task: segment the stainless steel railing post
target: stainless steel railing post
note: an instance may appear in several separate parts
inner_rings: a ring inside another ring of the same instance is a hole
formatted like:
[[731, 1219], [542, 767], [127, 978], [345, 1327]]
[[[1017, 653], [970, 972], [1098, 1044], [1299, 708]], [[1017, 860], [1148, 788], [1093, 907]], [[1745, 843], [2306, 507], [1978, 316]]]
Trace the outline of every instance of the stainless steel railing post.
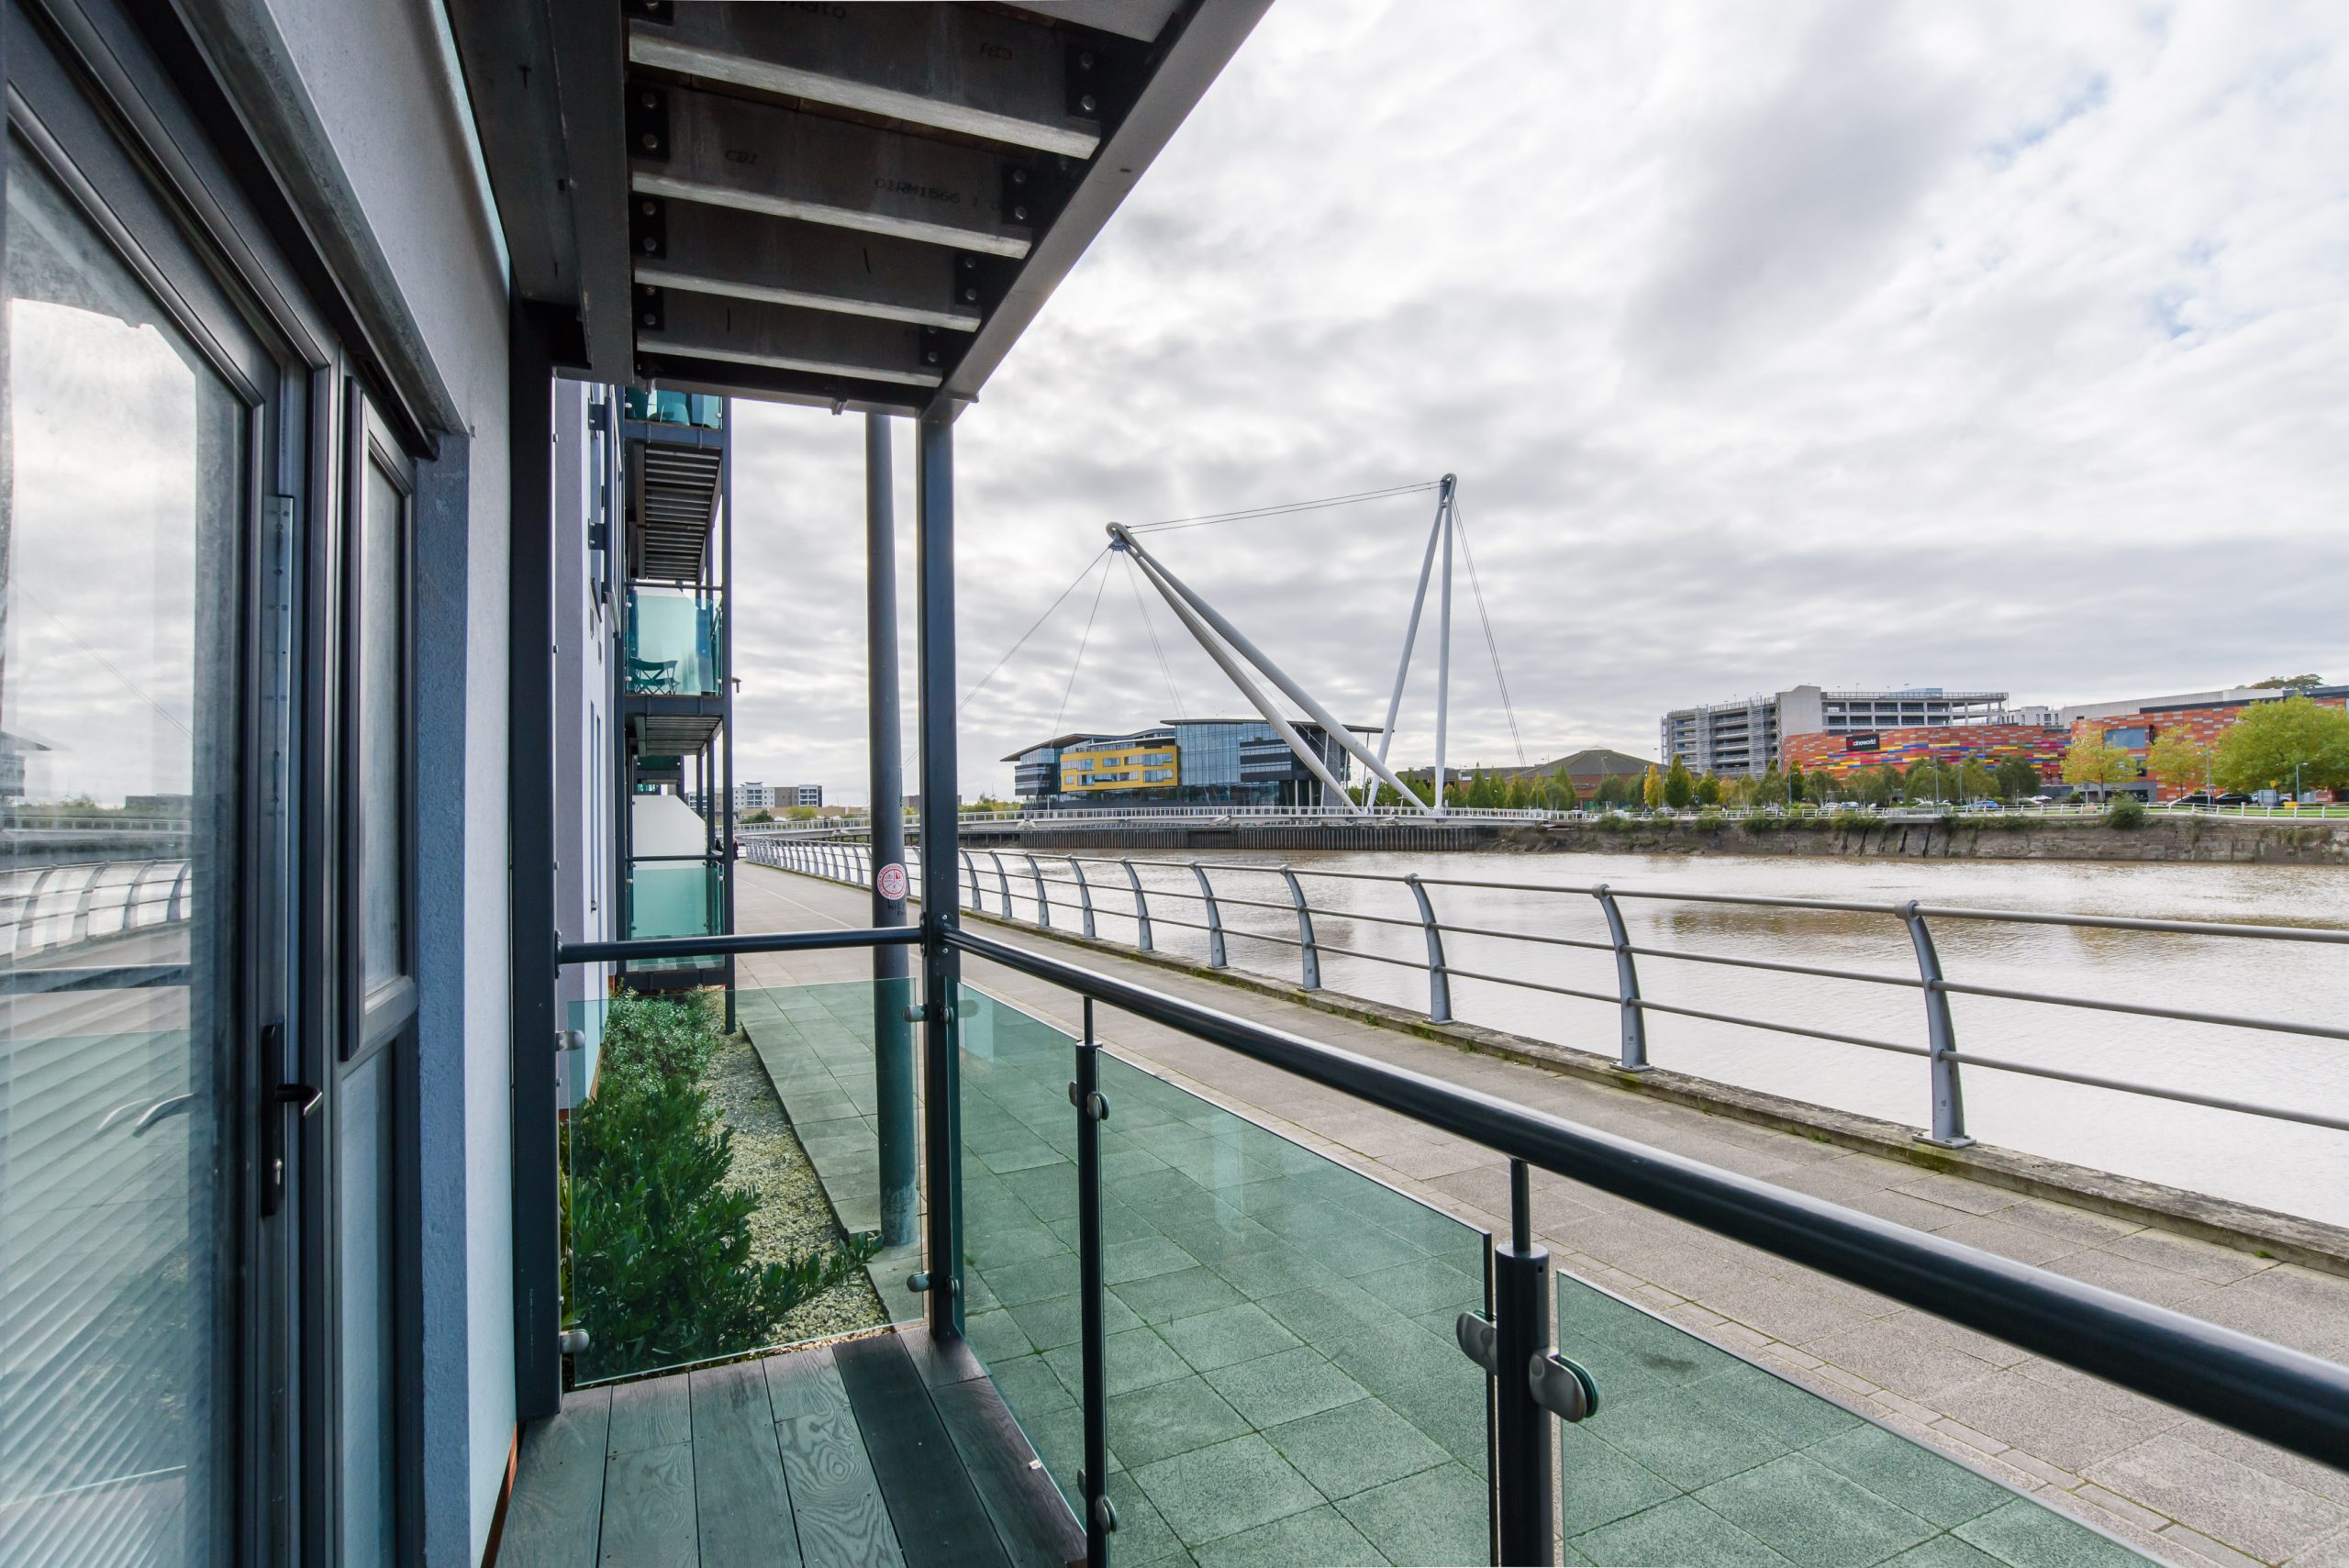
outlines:
[[1592, 890], [1603, 911], [1614, 952], [1620, 1008], [1620, 1066], [1625, 1072], [1646, 1072], [1651, 1065], [1647, 1058], [1644, 1016], [1635, 962], [1620, 907], [1607, 884], [1601, 883]]
[[1124, 869], [1133, 895], [1138, 932], [1138, 950], [1143, 952], [1154, 951], [1152, 928], [1144, 891], [1130, 858], [1121, 858], [1120, 862]]
[[1295, 906], [1300, 948], [1301, 988], [1308, 991], [1319, 989], [1321, 984], [1319, 960], [1310, 909], [1302, 893], [1298, 879], [1291, 870], [1284, 866], [1278, 869], [1286, 883]]
[[998, 877], [998, 888], [1001, 906], [1001, 915], [1006, 920], [1012, 918], [1012, 908], [1008, 876], [1000, 854], [991, 850], [989, 855]]
[[1082, 934], [1088, 939], [1097, 939], [1095, 914], [1088, 884], [1081, 863], [1075, 856], [1068, 856], [1067, 860], [1074, 879], [1080, 902]]
[[1220, 969], [1227, 966], [1227, 951], [1224, 933], [1215, 895], [1208, 875], [1200, 862], [1194, 861], [1190, 864], [1199, 885], [1206, 912], [1208, 941], [1208, 962], [1210, 968]]
[[1898, 909], [1908, 929], [1918, 962], [1927, 1015], [1932, 1125], [1925, 1140], [1947, 1147], [1963, 1147], [1974, 1141], [1966, 1133], [1959, 1064], [1951, 1059], [1956, 1049], [1953, 1017], [1941, 962], [1926, 920], [1916, 900], [1910, 900]]
[[983, 913], [981, 886], [975, 864], [967, 850], [959, 851], [961, 861], [969, 878], [971, 895], [971, 909]]
[[1026, 861], [1033, 883], [1035, 897], [1038, 905], [1037, 922], [1041, 928], [1049, 929], [1051, 926], [1049, 895], [1036, 859], [1032, 854], [1024, 854], [1022, 858]]
[[1417, 873], [1408, 873], [1404, 878], [1416, 901], [1426, 941], [1430, 993], [1428, 1015], [1431, 1022], [1447, 1022], [1453, 1019], [1448, 971], [1445, 961], [1441, 931], [1429, 897]]

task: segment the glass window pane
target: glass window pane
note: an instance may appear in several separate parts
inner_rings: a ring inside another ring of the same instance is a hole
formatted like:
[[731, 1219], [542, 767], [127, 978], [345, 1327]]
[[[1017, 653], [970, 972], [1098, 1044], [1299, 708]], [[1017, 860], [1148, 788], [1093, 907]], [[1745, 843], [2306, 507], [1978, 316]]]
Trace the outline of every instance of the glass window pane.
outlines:
[[403, 779], [405, 732], [405, 498], [382, 469], [372, 461], [368, 463], [362, 551], [360, 828], [362, 841], [364, 978], [369, 988], [404, 973], [402, 884], [404, 839]]
[[52, 1564], [198, 1564], [228, 1560], [234, 1354], [225, 1200], [233, 1184], [223, 1113], [235, 925], [235, 562], [249, 415], [59, 186], [13, 144], [6, 186], [6, 495], [0, 503], [0, 970], [39, 973], [0, 989], [0, 1562]]

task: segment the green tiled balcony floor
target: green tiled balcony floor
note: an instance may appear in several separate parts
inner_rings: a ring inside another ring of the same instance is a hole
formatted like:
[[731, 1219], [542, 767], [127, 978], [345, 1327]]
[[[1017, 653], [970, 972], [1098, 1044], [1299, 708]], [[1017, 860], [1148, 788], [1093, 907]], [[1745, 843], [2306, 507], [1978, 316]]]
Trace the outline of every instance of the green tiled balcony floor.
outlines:
[[[1456, 1315], [1483, 1306], [1483, 1234], [1115, 1058], [1104, 1059], [1104, 1219], [1110, 1473], [1119, 1568], [1158, 1564], [1453, 1563], [1488, 1560], [1485, 1381], [1453, 1342]], [[1559, 1279], [1560, 1342], [1598, 1378], [1601, 1412], [1562, 1434], [1561, 1517], [1564, 1562], [1833, 1565], [1837, 1568], [2099, 1568], [2143, 1561], [2121, 1545], [1599, 1291]], [[974, 993], [966, 999], [963, 1113], [968, 1332], [1063, 1491], [1074, 1493], [1081, 1456], [1072, 1040], [1061, 1031]]]

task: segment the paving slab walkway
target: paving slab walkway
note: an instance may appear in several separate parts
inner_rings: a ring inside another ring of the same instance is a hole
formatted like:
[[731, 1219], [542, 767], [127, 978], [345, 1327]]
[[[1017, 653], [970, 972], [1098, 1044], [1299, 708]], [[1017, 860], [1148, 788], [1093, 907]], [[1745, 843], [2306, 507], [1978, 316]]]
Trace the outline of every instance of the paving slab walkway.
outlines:
[[[2166, 1561], [2349, 1568], [2349, 1477], [1590, 1187], [1536, 1172], [1536, 1229], [1562, 1270]], [[2005, 1255], [2335, 1360], [2349, 1359], [2349, 1281], [2089, 1211], [1647, 1098], [1635, 1092], [1476, 1055], [1368, 1025], [991, 923], [991, 931], [1145, 984]], [[1486, 1151], [1152, 1024], [1104, 1011], [1099, 1034], [1122, 1057], [1207, 1099], [1486, 1230], [1506, 1224], [1506, 1162]], [[747, 864], [738, 892], [738, 923], [746, 931], [865, 924], [863, 892]], [[1080, 1027], [1079, 998], [1026, 976], [974, 962], [964, 980], [1068, 1033]], [[869, 975], [866, 954], [817, 952], [746, 959], [745, 984], [788, 986]]]

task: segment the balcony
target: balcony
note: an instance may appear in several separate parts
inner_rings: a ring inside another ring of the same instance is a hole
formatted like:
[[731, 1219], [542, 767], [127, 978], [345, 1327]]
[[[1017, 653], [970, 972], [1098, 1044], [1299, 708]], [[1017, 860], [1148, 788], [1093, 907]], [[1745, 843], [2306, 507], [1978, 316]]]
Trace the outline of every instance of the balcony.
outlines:
[[625, 417], [630, 420], [717, 430], [725, 428], [725, 398], [716, 395], [658, 391], [625, 390]]
[[626, 641], [626, 688], [631, 695], [714, 698], [723, 692], [723, 603], [721, 592], [639, 585], [629, 589]]
[[[637, 1553], [731, 1562], [713, 1542], [743, 1542], [781, 1562], [1069, 1562], [1083, 1554], [1088, 1442], [1097, 1443], [1117, 1561], [1129, 1564], [1500, 1562], [1494, 1478], [1508, 1440], [1486, 1369], [1463, 1352], [1464, 1323], [1491, 1320], [1512, 1247], [971, 985], [955, 1006], [964, 1340], [933, 1340], [893, 1264], [837, 1287], [852, 1316], [808, 1313], [737, 1340], [700, 1343], [685, 1364], [619, 1351], [607, 1326], [605, 1351], [577, 1357], [562, 1415], [526, 1437], [515, 1502], [517, 1562], [584, 1563]], [[1553, 1562], [2126, 1563], [2135, 1555], [2052, 1509], [1603, 1291], [1561, 1277], [1541, 1330], [1586, 1367], [1602, 1396], [1597, 1408], [1556, 1429]], [[802, 1147], [814, 1190], [735, 1169], [758, 1197], [761, 1234], [844, 1237], [877, 1219], [876, 1037], [912, 984], [841, 980], [743, 991], [744, 1042], [707, 1073], [738, 1151], [785, 1136]], [[841, 973], [863, 955], [823, 953], [807, 973]], [[693, 1318], [682, 1299], [653, 1317]]]

